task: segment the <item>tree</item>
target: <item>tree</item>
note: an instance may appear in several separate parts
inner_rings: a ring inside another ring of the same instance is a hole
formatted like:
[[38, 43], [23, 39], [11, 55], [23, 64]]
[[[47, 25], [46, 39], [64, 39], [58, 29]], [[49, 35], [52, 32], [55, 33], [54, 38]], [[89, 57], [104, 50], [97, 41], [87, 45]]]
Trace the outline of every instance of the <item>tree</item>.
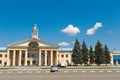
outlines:
[[95, 57], [94, 52], [92, 46], [90, 46], [89, 55], [90, 63], [91, 65], [95, 62], [94, 55]]
[[111, 60], [111, 59], [109, 50], [106, 44], [105, 43], [104, 50], [105, 61], [106, 67], [108, 63], [109, 65]]
[[82, 64], [82, 57], [80, 45], [78, 39], [76, 39], [73, 50], [72, 58], [72, 62], [76, 64]]
[[103, 64], [104, 62], [104, 54], [103, 50], [102, 45], [99, 40], [98, 40], [95, 47], [95, 63], [100, 66], [100, 64]]
[[87, 65], [88, 63], [88, 49], [84, 40], [83, 39], [82, 48], [82, 58], [84, 65]]

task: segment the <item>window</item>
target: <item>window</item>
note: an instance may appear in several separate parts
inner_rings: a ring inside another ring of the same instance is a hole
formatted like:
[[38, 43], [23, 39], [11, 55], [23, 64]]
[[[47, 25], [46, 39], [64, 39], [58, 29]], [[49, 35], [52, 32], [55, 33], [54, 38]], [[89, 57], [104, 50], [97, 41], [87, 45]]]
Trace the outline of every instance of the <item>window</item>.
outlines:
[[39, 55], [36, 53], [31, 53], [29, 57], [32, 58], [39, 58]]
[[64, 56], [62, 53], [61, 57], [63, 58]]
[[2, 63], [1, 59], [0, 61], [0, 65]]
[[30, 58], [30, 53], [28, 53], [28, 58]]
[[2, 57], [2, 54], [0, 54], [0, 57]]
[[37, 47], [36, 45], [34, 45], [30, 47], [34, 48], [38, 48]]
[[7, 63], [8, 62], [4, 62], [5, 67]]
[[25, 53], [22, 53], [22, 58], [25, 58]]
[[7, 57], [7, 54], [5, 54], [5, 57]]
[[66, 60], [67, 64], [70, 65], [68, 60]]
[[66, 54], [67, 59], [68, 58], [68, 54]]

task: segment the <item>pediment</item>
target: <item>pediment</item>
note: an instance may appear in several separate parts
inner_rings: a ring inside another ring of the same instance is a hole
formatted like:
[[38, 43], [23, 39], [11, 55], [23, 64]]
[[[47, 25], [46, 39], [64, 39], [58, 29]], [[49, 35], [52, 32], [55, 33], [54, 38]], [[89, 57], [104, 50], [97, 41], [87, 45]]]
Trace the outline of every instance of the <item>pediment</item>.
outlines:
[[40, 48], [41, 47], [58, 47], [58, 46], [45, 42], [39, 39], [34, 38], [30, 38], [30, 39], [22, 41], [15, 43], [7, 45], [9, 47], [28, 47], [29, 45], [29, 43], [33, 42], [37, 42]]

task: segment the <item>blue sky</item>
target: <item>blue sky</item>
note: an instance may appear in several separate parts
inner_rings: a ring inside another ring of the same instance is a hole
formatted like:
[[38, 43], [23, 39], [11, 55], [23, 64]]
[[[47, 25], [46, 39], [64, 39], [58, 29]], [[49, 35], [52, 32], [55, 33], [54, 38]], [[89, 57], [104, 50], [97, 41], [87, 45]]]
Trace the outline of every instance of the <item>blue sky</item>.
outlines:
[[104, 44], [102, 45], [107, 44], [110, 49], [110, 50], [117, 49], [115, 50], [120, 50], [120, 35], [119, 37], [120, 31], [120, 0], [1, 0], [0, 3], [0, 47], [2, 47], [12, 43], [27, 39], [31, 37], [31, 31], [35, 23], [37, 24], [39, 31], [39, 35], [40, 39], [54, 44], [58, 44], [65, 47], [73, 47], [73, 43], [77, 37], [79, 40], [81, 44], [84, 39], [86, 41], [88, 48], [91, 44], [94, 47], [98, 39], [99, 40]]

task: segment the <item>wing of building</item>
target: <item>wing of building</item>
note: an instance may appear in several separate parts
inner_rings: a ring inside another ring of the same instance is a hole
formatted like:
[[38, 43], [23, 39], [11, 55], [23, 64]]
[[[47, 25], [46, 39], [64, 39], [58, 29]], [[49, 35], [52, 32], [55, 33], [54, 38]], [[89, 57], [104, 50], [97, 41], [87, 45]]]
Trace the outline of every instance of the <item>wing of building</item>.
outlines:
[[48, 66], [55, 65], [59, 63], [63, 62], [67, 61], [65, 62], [71, 63], [71, 59], [72, 49], [64, 48], [65, 49], [60, 48], [56, 45], [54, 45], [50, 43], [43, 41], [40, 39], [39, 40], [38, 34], [38, 30], [36, 24], [35, 24], [32, 31], [32, 37], [29, 39], [25, 40], [15, 43], [10, 44], [5, 47], [1, 47], [0, 50], [0, 66], [34, 66], [32, 65], [37, 66]]

